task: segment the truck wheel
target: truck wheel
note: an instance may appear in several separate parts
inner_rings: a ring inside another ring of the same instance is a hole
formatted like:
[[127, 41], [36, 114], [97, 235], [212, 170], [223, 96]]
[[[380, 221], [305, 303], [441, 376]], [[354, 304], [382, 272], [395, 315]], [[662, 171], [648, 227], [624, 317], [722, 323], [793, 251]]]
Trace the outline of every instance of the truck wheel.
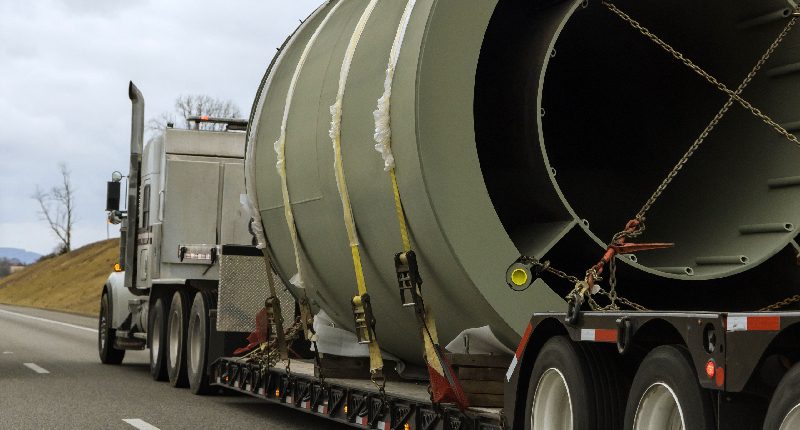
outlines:
[[167, 371], [171, 386], [183, 388], [188, 386], [186, 366], [186, 344], [188, 316], [187, 300], [182, 292], [178, 291], [173, 295], [167, 325], [167, 352], [166, 357]]
[[625, 380], [608, 355], [609, 351], [594, 346], [575, 343], [565, 336], [556, 336], [547, 341], [540, 351], [533, 368], [528, 390], [525, 426], [526, 430], [582, 430], [586, 429], [615, 430], [620, 428], [625, 391], [622, 387]]
[[167, 373], [165, 364], [166, 358], [166, 352], [165, 343], [167, 335], [166, 314], [163, 298], [157, 298], [149, 312], [150, 352], [150, 372], [153, 379], [159, 381], [163, 381], [167, 379]]
[[796, 364], [784, 375], [773, 394], [772, 399], [769, 405], [763, 429], [766, 430], [787, 430], [800, 428], [800, 364]]
[[192, 392], [199, 395], [207, 394], [209, 391], [209, 384], [207, 368], [208, 364], [208, 344], [210, 328], [209, 325], [209, 309], [207, 301], [202, 293], [198, 292], [195, 296], [193, 302], [189, 315], [186, 356], [189, 385]]
[[645, 358], [639, 367], [633, 382], [626, 409], [625, 428], [636, 430], [710, 430], [715, 428], [712, 398], [709, 392], [700, 386], [688, 350], [683, 346], [665, 345], [653, 349]]
[[121, 363], [125, 355], [125, 350], [119, 350], [114, 347], [115, 337], [115, 330], [111, 327], [113, 323], [111, 316], [108, 294], [104, 292], [101, 298], [101, 304], [98, 325], [98, 348], [101, 361], [104, 364], [111, 364], [116, 365]]

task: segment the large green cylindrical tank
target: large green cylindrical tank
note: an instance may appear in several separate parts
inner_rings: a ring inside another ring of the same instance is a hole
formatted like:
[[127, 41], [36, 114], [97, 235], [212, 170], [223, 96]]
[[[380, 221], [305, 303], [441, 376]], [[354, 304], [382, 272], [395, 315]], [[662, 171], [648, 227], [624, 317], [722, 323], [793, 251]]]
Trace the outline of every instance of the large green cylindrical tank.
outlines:
[[[308, 296], [340, 326], [352, 329], [351, 299], [357, 289], [335, 173], [330, 108], [342, 94], [341, 140], [343, 164], [381, 347], [405, 359], [420, 362], [421, 349], [412, 311], [401, 307], [392, 257], [401, 247], [390, 178], [375, 147], [375, 109], [384, 92], [391, 48], [400, 49], [390, 99], [392, 144], [399, 186], [424, 280], [425, 298], [435, 311], [444, 343], [463, 329], [488, 325], [504, 344], [515, 345], [532, 312], [564, 310], [563, 294], [572, 286], [551, 278], [523, 292], [512, 292], [505, 284], [506, 268], [522, 254], [551, 259], [553, 265], [579, 276], [600, 258], [607, 242], [632, 217], [729, 97], [616, 16], [601, 1], [423, 0], [333, 0], [320, 7], [287, 42], [274, 61], [259, 91], [248, 141], [249, 192], [255, 194], [279, 274], [288, 281], [297, 271], [274, 144], [284, 139], [286, 180]], [[648, 214], [646, 232], [641, 241], [675, 242], [675, 248], [641, 253], [636, 260], [621, 258], [620, 292], [656, 309], [755, 308], [797, 287], [792, 244], [800, 217], [800, 151], [769, 126], [736, 103]], [[654, 0], [619, 0], [614, 3], [734, 91], [786, 23], [790, 5], [784, 0], [750, 2]], [[792, 31], [741, 96], [791, 132], [800, 129], [797, 56], [800, 34]], [[341, 73], [350, 47], [352, 66]]]

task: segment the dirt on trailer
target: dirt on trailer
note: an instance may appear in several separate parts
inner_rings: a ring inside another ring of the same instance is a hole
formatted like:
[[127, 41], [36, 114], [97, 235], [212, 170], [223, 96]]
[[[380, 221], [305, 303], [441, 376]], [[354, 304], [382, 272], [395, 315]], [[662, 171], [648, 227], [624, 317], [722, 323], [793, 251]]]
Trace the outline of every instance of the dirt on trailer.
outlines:
[[91, 316], [96, 316], [99, 311], [99, 303], [102, 286], [118, 260], [119, 240], [113, 239], [90, 244], [66, 254], [42, 260], [0, 280], [0, 303], [55, 310]]

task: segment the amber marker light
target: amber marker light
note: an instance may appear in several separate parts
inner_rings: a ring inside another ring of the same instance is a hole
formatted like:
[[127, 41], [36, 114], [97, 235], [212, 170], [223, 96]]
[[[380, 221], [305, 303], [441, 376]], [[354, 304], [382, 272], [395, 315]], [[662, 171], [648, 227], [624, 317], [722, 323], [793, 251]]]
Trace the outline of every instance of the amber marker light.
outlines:
[[713, 379], [716, 373], [716, 364], [714, 360], [713, 359], [709, 359], [705, 367], [706, 375], [707, 375], [709, 379]]

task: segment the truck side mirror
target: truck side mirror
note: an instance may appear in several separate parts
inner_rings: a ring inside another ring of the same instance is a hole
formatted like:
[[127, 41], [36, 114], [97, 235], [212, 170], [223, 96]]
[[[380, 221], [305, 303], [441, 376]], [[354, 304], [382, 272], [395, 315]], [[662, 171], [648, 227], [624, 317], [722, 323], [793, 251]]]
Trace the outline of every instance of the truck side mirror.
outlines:
[[107, 183], [107, 190], [106, 211], [110, 212], [113, 211], [119, 211], [120, 203], [120, 181], [111, 181]]

